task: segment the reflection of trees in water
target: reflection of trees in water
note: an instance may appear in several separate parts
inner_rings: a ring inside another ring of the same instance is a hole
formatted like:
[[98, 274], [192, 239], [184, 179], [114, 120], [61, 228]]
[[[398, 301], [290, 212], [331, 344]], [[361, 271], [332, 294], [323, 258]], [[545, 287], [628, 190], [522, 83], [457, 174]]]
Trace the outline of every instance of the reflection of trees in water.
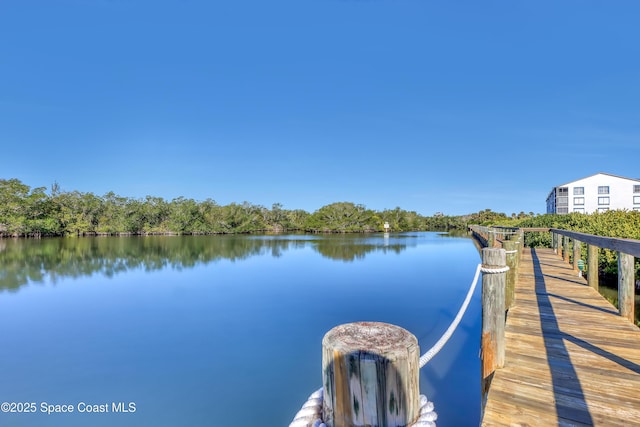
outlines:
[[402, 235], [392, 234], [393, 235], [386, 234], [373, 237], [369, 236], [361, 237], [363, 235], [354, 235], [346, 237], [342, 235], [328, 235], [316, 241], [314, 248], [322, 255], [333, 260], [352, 261], [363, 258], [369, 253], [378, 251], [385, 252], [393, 252], [397, 254], [408, 247], [417, 245], [417, 240], [415, 235], [407, 234]]
[[109, 277], [128, 270], [141, 268], [147, 271], [159, 270], [167, 267], [178, 268], [189, 268], [223, 259], [234, 261], [261, 254], [270, 253], [274, 256], [278, 256], [296, 242], [287, 240], [261, 240], [249, 239], [236, 236], [186, 236], [182, 237], [153, 236], [149, 237], [106, 237], [71, 239], [63, 238], [6, 241], [3, 249], [0, 253], [0, 289], [13, 289], [30, 282], [43, 282], [47, 275], [53, 283], [59, 278], [73, 278], [90, 276], [97, 273]]
[[288, 249], [301, 248], [311, 243], [321, 255], [329, 258], [350, 261], [363, 258], [367, 253], [374, 251], [389, 251], [399, 252], [407, 246], [394, 242], [390, 244], [379, 239], [366, 240], [342, 238], [335, 239], [319, 237], [311, 239], [284, 236], [276, 238], [256, 238], [249, 236], [149, 236], [145, 237], [101, 237], [72, 239], [68, 238], [0, 240], [0, 289], [14, 290], [25, 284], [43, 282], [47, 278], [54, 283], [60, 278], [77, 278], [100, 274], [109, 277], [131, 269], [158, 270], [169, 267], [177, 269], [188, 268], [221, 260], [237, 261], [258, 255], [268, 255], [279, 257]]
[[315, 245], [315, 249], [323, 256], [336, 260], [349, 261], [353, 261], [357, 259], [364, 259], [365, 255], [371, 252], [378, 251], [399, 253], [406, 248], [406, 245], [398, 244], [393, 244], [385, 245], [381, 243], [377, 244], [367, 243], [360, 243], [350, 244], [345, 242], [341, 243], [333, 242], [329, 240], [321, 240]]

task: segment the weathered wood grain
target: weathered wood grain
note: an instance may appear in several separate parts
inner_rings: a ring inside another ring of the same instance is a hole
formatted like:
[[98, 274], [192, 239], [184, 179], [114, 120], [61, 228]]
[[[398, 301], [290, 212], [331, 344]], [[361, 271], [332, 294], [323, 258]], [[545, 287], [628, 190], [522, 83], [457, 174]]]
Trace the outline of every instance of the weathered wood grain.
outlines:
[[[506, 273], [482, 273], [482, 298], [483, 302], [482, 335], [483, 378], [487, 378], [496, 368], [504, 365], [504, 327], [505, 305], [505, 292]], [[496, 248], [482, 248], [482, 268], [495, 269], [504, 268], [506, 264], [506, 255], [505, 250]]]
[[618, 303], [620, 315], [626, 318], [631, 322], [634, 322], [635, 316], [634, 312], [635, 298], [635, 277], [634, 256], [620, 252], [618, 252], [618, 295], [619, 301]]
[[351, 427], [360, 426], [383, 427], [404, 427], [415, 421], [419, 415], [420, 406], [419, 393], [419, 349], [416, 337], [404, 329], [397, 326], [378, 322], [357, 322], [335, 327], [326, 334], [323, 340], [323, 419], [328, 427]]
[[599, 249], [597, 246], [589, 244], [588, 247], [588, 259], [587, 272], [588, 284], [594, 289], [598, 292], [599, 284], [599, 274], [598, 270], [599, 266]]
[[512, 306], [514, 298], [518, 258], [517, 254], [519, 246], [519, 242], [515, 241], [503, 241], [502, 246], [506, 254], [506, 264], [509, 268], [506, 274], [505, 295], [505, 309], [507, 310]]

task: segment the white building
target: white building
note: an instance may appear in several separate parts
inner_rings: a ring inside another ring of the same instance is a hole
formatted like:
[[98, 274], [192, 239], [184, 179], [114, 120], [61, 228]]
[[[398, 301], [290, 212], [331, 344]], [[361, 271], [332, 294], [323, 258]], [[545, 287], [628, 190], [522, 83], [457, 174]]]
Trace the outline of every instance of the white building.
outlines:
[[600, 173], [554, 187], [547, 198], [547, 213], [554, 213], [563, 214], [573, 212], [587, 213], [602, 212], [610, 210], [640, 210], [640, 179], [634, 179], [603, 173]]

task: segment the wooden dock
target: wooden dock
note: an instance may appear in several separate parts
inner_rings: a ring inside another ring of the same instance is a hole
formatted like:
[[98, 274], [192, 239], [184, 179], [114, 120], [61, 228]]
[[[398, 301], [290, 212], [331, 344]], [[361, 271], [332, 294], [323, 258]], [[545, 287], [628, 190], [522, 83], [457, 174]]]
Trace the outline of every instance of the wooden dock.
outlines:
[[495, 372], [490, 386], [482, 422], [482, 426], [640, 426], [640, 329], [618, 314], [618, 310], [607, 301], [583, 279], [578, 277], [571, 265], [565, 262], [551, 249], [533, 249], [525, 248], [521, 260], [515, 294], [515, 303], [508, 312], [506, 327], [506, 365]]

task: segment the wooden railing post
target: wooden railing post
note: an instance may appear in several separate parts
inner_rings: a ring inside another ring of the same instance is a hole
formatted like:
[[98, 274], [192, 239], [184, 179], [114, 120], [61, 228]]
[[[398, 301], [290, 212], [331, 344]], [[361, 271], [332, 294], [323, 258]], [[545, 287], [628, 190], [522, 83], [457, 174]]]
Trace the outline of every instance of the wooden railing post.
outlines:
[[579, 272], [579, 266], [578, 262], [581, 258], [581, 242], [577, 240], [573, 239], [573, 269], [575, 272]]
[[559, 234], [557, 234], [557, 240], [558, 246], [557, 250], [557, 254], [561, 259], [563, 256], [562, 254], [563, 250], [563, 244], [565, 237]]
[[522, 232], [521, 230], [519, 238], [517, 242], [516, 265], [516, 276], [517, 278], [517, 273], [519, 269], [521, 258], [523, 251], [524, 246], [525, 248], [525, 238], [523, 230]]
[[358, 322], [335, 327], [326, 334], [322, 342], [323, 352], [322, 362], [323, 368], [323, 421], [329, 427], [382, 426], [409, 426], [417, 420], [420, 410], [419, 381], [419, 349], [416, 337], [401, 327], [380, 322]]
[[564, 261], [568, 263], [570, 259], [569, 252], [569, 238], [566, 236], [564, 236], [563, 241], [563, 252], [562, 256]]
[[505, 291], [506, 271], [498, 272], [506, 266], [506, 254], [504, 249], [496, 248], [482, 248], [482, 266], [483, 270], [482, 281], [482, 328], [481, 351], [482, 377], [482, 390], [483, 402], [485, 401], [493, 374], [496, 369], [504, 366], [505, 354]]
[[522, 249], [525, 245], [525, 237], [524, 232], [521, 228], [519, 231], [519, 235], [517, 240], [520, 242], [518, 256], [518, 260], [520, 257], [521, 252], [522, 254]]
[[635, 259], [633, 255], [618, 252], [618, 292], [619, 312], [621, 316], [626, 318], [633, 323], [635, 319], [634, 317], [635, 279], [634, 263]]
[[489, 248], [493, 248], [495, 244], [496, 237], [496, 233], [492, 229], [488, 228], [487, 230], [488, 236], [487, 240], [487, 244]]
[[589, 244], [588, 247], [588, 260], [587, 269], [588, 273], [587, 277], [589, 286], [598, 291], [599, 285], [599, 249], [597, 246]]
[[515, 286], [517, 270], [516, 271], [517, 263], [517, 259], [519, 243], [515, 241], [503, 241], [502, 245], [506, 255], [506, 264], [509, 268], [506, 274], [505, 295], [505, 310], [508, 310], [513, 304], [515, 292]]

